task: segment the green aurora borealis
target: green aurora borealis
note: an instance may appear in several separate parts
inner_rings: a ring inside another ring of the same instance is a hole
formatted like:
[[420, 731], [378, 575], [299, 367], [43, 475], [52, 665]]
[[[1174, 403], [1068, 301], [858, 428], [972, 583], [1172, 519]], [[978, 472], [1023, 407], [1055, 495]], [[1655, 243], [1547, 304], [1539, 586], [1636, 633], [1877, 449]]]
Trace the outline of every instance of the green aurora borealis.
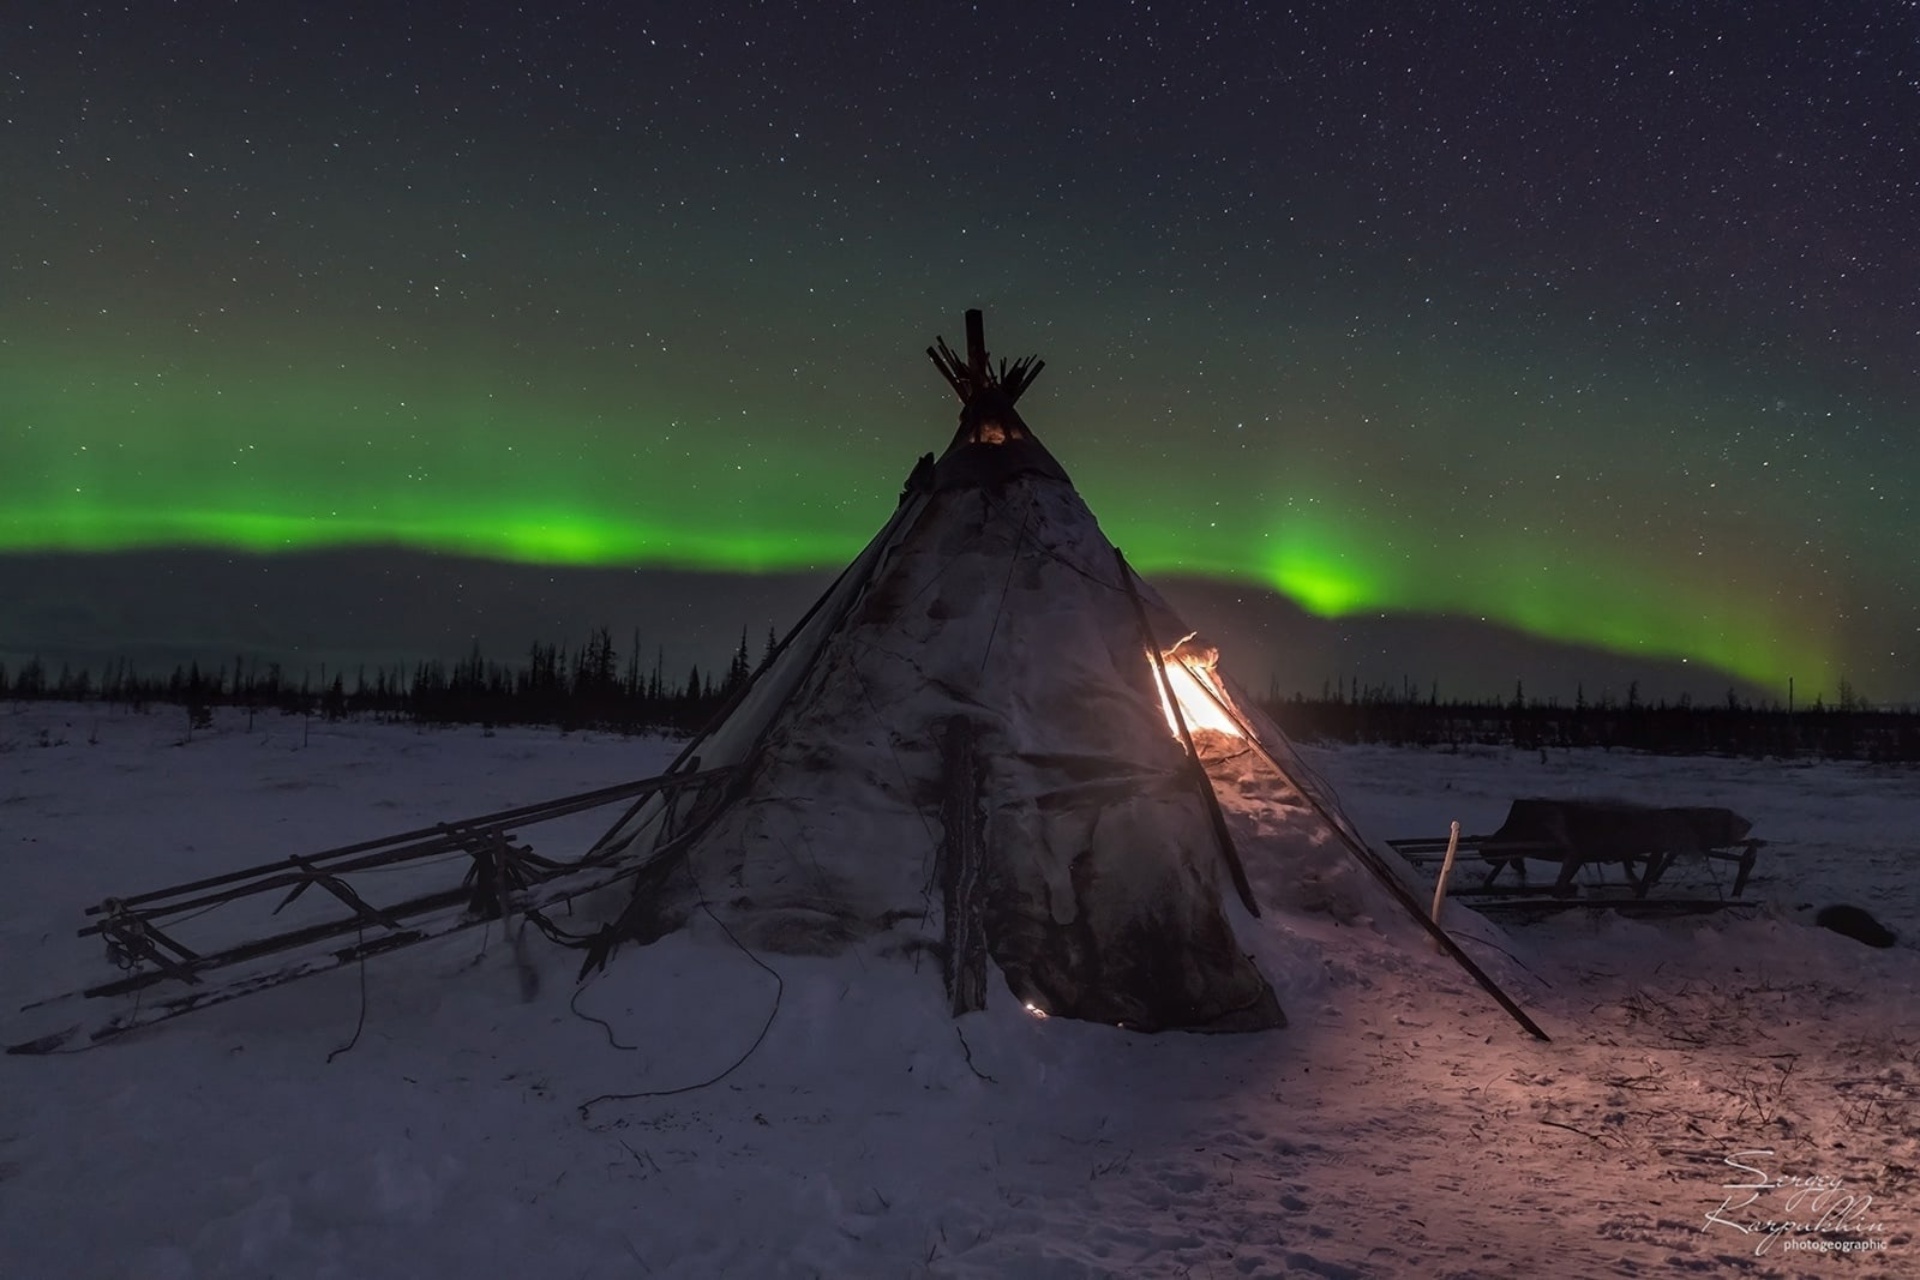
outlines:
[[[697, 405], [698, 386], [622, 386], [631, 406], [524, 384], [515, 397], [484, 391], [480, 368], [332, 387], [320, 370], [217, 375], [179, 360], [123, 367], [46, 358], [4, 365], [8, 402], [28, 407], [0, 491], [0, 540], [7, 549], [101, 552], [166, 545], [222, 546], [255, 553], [380, 543], [538, 564], [626, 564], [743, 572], [832, 567], [850, 558], [879, 524], [914, 455], [945, 442], [949, 406], [910, 348], [895, 363], [918, 396], [850, 397], [858, 423], [748, 395], [744, 423], [719, 438], [695, 424], [720, 416], [716, 406], [663, 419], [643, 407], [654, 399]], [[1169, 384], [1143, 427], [1114, 431], [1129, 413], [1128, 396], [1062, 391], [1079, 362], [1055, 358], [1028, 415], [1062, 455], [1110, 533], [1148, 573], [1183, 572], [1271, 586], [1320, 616], [1403, 611], [1482, 617], [1538, 635], [1648, 657], [1690, 658], [1764, 686], [1795, 676], [1811, 689], [1843, 673], [1842, 629], [1817, 621], [1830, 607], [1822, 564], [1760, 518], [1803, 503], [1784, 452], [1776, 484], [1718, 505], [1722, 536], [1704, 533], [1717, 482], [1646, 478], [1565, 432], [1549, 432], [1558, 477], [1503, 448], [1496, 459], [1447, 459], [1460, 430], [1339, 432], [1335, 415], [1441, 414], [1413, 385], [1352, 393], [1353, 405], [1302, 413], [1299, 428], [1232, 426], [1219, 419], [1250, 412], [1258, 397], [1197, 410], [1172, 408], [1183, 389]], [[1489, 401], [1463, 406], [1457, 380], [1423, 393], [1481, 421], [1479, 435], [1523, 431], [1523, 415]], [[1205, 434], [1153, 426], [1186, 413], [1214, 420]], [[1619, 432], [1658, 430], [1617, 408]], [[865, 446], [819, 448], [815, 441], [850, 434]], [[1902, 547], [1887, 529], [1889, 571], [1897, 569]]]
[[[1878, 698], [1920, 698], [1920, 360], [1914, 360], [1914, 256], [1877, 237], [1920, 200], [1910, 155], [1887, 182], [1823, 120], [1788, 120], [1754, 143], [1656, 133], [1673, 104], [1554, 92], [1567, 166], [1539, 172], [1527, 104], [1484, 117], [1474, 67], [1384, 82], [1373, 31], [1322, 15], [1323, 54], [1266, 52], [1272, 75], [1216, 43], [1227, 87], [1211, 96], [1164, 77], [1151, 116], [1122, 88], [1147, 62], [1039, 23], [969, 124], [954, 121], [938, 86], [960, 63], [915, 29], [834, 28], [797, 13], [771, 53], [741, 54], [700, 17], [660, 17], [605, 33], [562, 95], [540, 74], [545, 36], [468, 30], [412, 52], [349, 19], [313, 61], [294, 26], [261, 14], [217, 35], [15, 24], [0, 162], [22, 178], [0, 196], [0, 554], [193, 546], [252, 552], [386, 545], [536, 564], [649, 566], [741, 573], [838, 568], [880, 525], [916, 455], [945, 445], [954, 406], [919, 349], [982, 304], [996, 355], [1042, 354], [1049, 367], [1022, 409], [1138, 567], [1272, 588], [1324, 618], [1401, 613], [1473, 619], [1639, 658], [1685, 660], [1769, 689], [1831, 690], [1843, 678]], [[813, 80], [808, 56], [876, 40], [942, 73], [874, 72], [887, 91]], [[1788, 145], [1827, 148], [1791, 205], [1742, 173]], [[635, 90], [628, 61], [661, 42], [714, 54], [699, 76], [664, 62]], [[1433, 117], [1478, 140], [1470, 180], [1432, 149]], [[1658, 63], [1635, 33], [1613, 32], [1620, 58]], [[1607, 152], [1623, 118], [1646, 128], [1633, 151]], [[221, 57], [250, 67], [238, 80], [200, 74]], [[1687, 194], [1711, 167], [1721, 206]], [[1377, 123], [1401, 88], [1427, 98]], [[494, 50], [511, 35], [516, 74], [503, 78]]]

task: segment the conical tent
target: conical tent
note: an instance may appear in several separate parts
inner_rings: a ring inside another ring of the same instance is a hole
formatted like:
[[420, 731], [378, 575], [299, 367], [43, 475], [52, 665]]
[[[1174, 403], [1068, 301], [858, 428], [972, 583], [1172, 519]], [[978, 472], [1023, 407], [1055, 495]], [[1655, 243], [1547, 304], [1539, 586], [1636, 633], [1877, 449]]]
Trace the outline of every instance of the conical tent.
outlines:
[[1161, 657], [1186, 631], [1168, 606], [1132, 576], [1059, 465], [1013, 409], [1039, 365], [989, 366], [974, 311], [964, 363], [943, 345], [931, 353], [963, 402], [961, 428], [940, 459], [922, 458], [892, 518], [780, 648], [721, 722], [689, 747], [679, 769], [740, 765], [724, 788], [653, 799], [633, 810], [596, 847], [596, 857], [653, 853], [615, 934], [646, 942], [679, 925], [702, 903], [747, 944], [777, 951], [826, 953], [860, 942], [941, 959], [956, 1012], [980, 1006], [988, 958], [1032, 1010], [1146, 1028], [1254, 1029], [1285, 1024], [1271, 988], [1236, 941], [1229, 913], [1258, 910], [1202, 765], [1199, 741], [1249, 723], [1203, 651]]

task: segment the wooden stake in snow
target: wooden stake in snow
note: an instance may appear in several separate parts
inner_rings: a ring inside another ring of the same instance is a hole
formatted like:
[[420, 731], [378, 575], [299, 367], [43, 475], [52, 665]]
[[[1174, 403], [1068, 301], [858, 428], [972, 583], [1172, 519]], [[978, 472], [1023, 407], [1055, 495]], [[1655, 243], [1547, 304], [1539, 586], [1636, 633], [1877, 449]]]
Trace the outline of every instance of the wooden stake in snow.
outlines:
[[1460, 838], [1460, 823], [1454, 820], [1450, 825], [1450, 832], [1445, 856], [1436, 886], [1431, 913], [1433, 922], [1439, 926], [1448, 882], [1454, 866]]

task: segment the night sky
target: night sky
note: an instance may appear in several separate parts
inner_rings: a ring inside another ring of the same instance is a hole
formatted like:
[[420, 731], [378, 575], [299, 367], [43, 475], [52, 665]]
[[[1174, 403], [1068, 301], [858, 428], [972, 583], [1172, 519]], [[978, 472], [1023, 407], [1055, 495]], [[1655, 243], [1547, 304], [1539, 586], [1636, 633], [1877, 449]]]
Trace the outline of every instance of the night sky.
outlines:
[[1143, 3], [453, 4], [13, 4], [0, 11], [0, 553], [104, 556], [186, 545], [243, 553], [378, 546], [543, 565], [760, 574], [837, 570], [881, 524], [915, 455], [945, 444], [956, 407], [921, 348], [982, 305], [995, 353], [1049, 361], [1021, 410], [1140, 568], [1274, 590], [1320, 617], [1434, 616], [1703, 668], [1703, 691], [1746, 684], [1920, 702], [1920, 18], [1914, 4], [1154, 5]]

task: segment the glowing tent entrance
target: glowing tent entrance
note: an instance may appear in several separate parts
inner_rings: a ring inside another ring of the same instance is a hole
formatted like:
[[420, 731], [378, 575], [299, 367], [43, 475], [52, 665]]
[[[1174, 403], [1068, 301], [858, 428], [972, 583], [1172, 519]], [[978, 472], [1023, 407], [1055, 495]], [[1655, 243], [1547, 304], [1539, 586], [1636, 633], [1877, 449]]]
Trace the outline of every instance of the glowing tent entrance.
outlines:
[[1196, 651], [1190, 647], [1197, 635], [1190, 634], [1171, 649], [1160, 654], [1159, 660], [1167, 675], [1167, 686], [1161, 693], [1162, 709], [1170, 732], [1180, 738], [1182, 722], [1191, 730], [1214, 732], [1233, 738], [1246, 738], [1245, 718], [1217, 674], [1218, 652], [1210, 649]]

